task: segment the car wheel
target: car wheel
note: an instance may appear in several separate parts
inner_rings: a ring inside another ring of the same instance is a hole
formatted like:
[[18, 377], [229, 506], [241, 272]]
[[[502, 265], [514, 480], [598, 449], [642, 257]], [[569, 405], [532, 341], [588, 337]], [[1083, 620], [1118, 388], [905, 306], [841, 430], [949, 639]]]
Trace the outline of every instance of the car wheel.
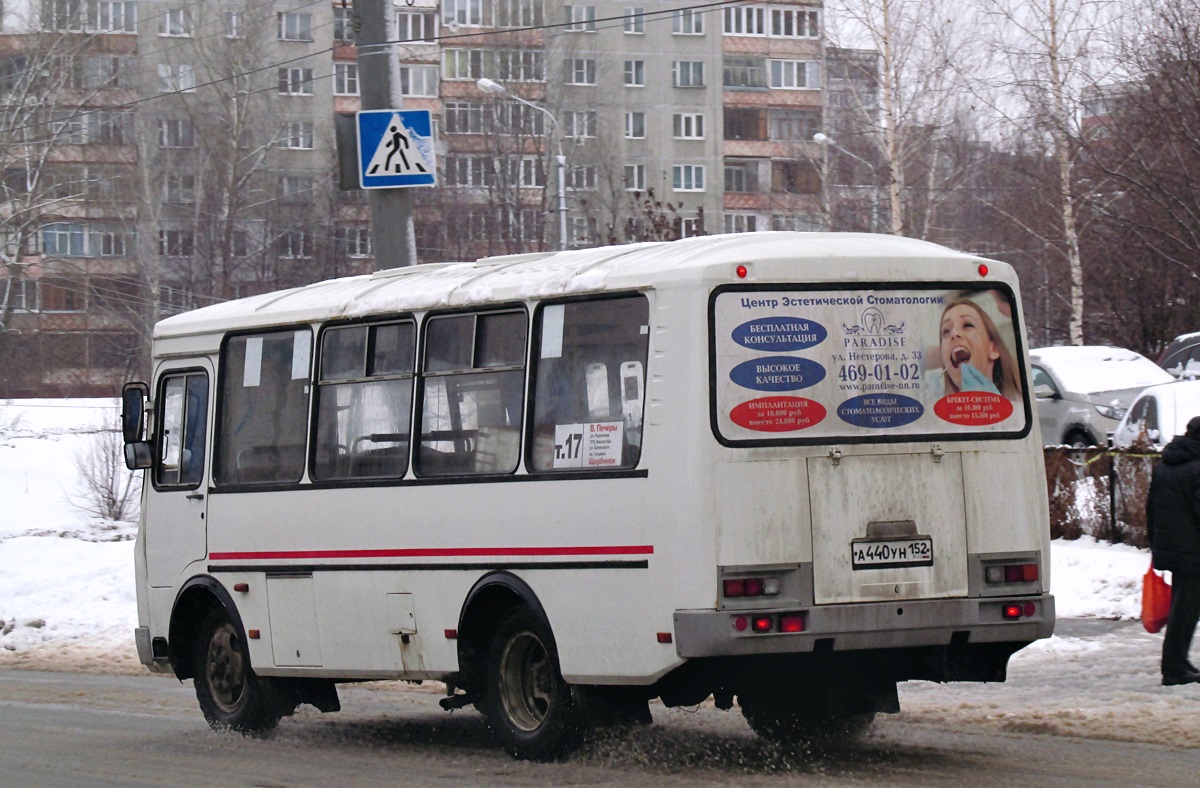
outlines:
[[1064, 437], [1064, 443], [1068, 446], [1074, 449], [1086, 449], [1098, 445], [1095, 439], [1086, 431], [1077, 429], [1070, 432]]

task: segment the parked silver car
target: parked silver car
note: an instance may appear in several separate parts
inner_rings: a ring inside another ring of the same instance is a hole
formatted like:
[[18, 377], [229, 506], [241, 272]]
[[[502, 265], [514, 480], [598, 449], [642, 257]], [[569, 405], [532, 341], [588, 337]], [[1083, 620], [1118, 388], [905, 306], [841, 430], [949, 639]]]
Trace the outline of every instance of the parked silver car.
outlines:
[[1171, 375], [1149, 359], [1131, 350], [1104, 346], [1060, 346], [1032, 350], [1030, 354], [1037, 411], [1043, 442], [1049, 445], [1063, 444], [1080, 447], [1107, 444], [1109, 435], [1114, 432], [1135, 397], [1148, 386], [1175, 381]]

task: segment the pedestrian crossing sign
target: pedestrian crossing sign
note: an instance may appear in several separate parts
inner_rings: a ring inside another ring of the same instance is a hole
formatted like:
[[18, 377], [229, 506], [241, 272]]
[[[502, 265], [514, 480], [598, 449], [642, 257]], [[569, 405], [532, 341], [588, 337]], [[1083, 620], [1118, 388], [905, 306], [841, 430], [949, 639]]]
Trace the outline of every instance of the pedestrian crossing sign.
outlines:
[[357, 113], [357, 127], [360, 182], [363, 189], [388, 188], [437, 185], [431, 114], [430, 110], [403, 110], [389, 109], [361, 111]]

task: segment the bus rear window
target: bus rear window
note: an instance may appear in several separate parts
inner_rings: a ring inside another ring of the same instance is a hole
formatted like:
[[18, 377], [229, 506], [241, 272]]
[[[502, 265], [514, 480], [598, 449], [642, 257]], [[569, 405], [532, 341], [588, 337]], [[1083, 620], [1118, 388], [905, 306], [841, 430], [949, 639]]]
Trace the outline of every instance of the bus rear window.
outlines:
[[1030, 416], [1022, 352], [1017, 340], [1015, 300], [1007, 289], [947, 286], [934, 288], [778, 289], [729, 288], [716, 292], [712, 300], [713, 422], [717, 437], [728, 444], [821, 441], [893, 441], [932, 437], [1018, 436], [1027, 432]]

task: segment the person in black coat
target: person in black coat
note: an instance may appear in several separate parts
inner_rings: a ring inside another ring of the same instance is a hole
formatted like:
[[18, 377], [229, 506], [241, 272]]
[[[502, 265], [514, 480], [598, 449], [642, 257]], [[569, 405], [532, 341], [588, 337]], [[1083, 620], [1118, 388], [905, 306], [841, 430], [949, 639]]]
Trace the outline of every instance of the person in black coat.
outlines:
[[1172, 600], [1162, 651], [1162, 684], [1167, 685], [1200, 683], [1200, 673], [1187, 659], [1200, 614], [1200, 415], [1188, 421], [1186, 432], [1172, 440], [1163, 451], [1162, 459], [1153, 472], [1147, 503], [1147, 527], [1155, 568], [1172, 572]]

